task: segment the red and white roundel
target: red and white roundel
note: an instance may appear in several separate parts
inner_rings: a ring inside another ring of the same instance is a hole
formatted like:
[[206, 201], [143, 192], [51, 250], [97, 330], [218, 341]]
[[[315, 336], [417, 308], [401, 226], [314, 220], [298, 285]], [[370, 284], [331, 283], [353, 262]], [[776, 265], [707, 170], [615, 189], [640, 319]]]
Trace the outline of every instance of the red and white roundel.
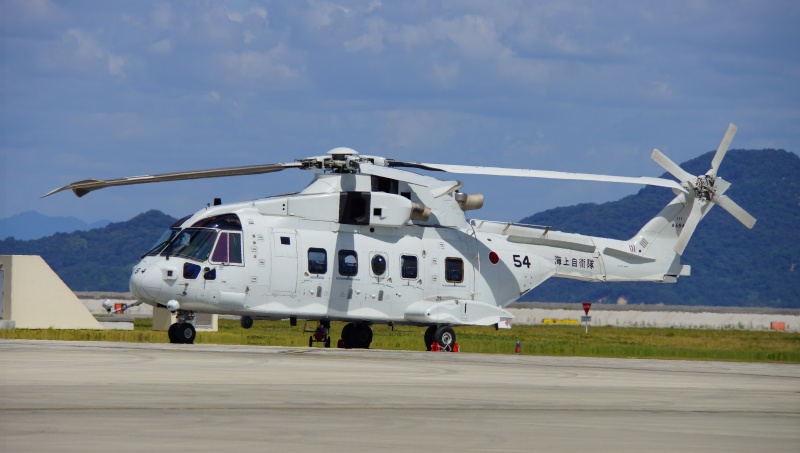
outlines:
[[496, 252], [492, 251], [489, 254], [489, 259], [492, 264], [496, 264], [498, 263], [500, 259], [498, 254]]

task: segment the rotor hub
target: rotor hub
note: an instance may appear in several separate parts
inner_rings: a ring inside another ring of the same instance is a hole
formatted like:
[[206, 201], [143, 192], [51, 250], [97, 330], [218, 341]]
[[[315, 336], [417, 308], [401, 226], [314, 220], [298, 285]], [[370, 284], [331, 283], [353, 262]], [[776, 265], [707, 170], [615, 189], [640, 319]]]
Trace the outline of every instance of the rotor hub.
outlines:
[[704, 175], [697, 177], [695, 183], [695, 194], [698, 199], [705, 201], [709, 201], [713, 199], [716, 194], [715, 177], [711, 175]]

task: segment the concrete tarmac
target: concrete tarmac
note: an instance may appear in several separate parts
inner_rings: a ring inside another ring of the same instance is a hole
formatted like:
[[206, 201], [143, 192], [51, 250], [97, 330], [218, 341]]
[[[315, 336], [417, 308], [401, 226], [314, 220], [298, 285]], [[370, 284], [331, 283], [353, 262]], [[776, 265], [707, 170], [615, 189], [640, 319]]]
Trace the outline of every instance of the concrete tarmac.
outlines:
[[345, 452], [402, 451], [606, 451], [610, 452], [741, 451], [797, 452], [800, 447], [800, 365], [578, 358], [268, 347], [0, 340], [0, 452], [166, 451], [304, 451]]

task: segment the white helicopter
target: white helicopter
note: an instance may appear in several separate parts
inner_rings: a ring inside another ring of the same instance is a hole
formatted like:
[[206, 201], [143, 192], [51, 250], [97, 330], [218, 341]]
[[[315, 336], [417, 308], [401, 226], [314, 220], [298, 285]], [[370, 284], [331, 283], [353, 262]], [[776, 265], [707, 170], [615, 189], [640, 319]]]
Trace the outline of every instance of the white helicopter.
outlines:
[[[361, 155], [349, 148], [335, 148], [324, 156], [301, 159], [294, 162], [174, 173], [106, 180], [82, 180], [54, 190], [44, 196], [70, 189], [79, 197], [105, 187], [167, 181], [267, 173], [289, 169], [316, 170], [314, 180], [298, 193], [224, 205], [216, 203], [176, 222], [132, 270], [130, 289], [139, 301], [169, 310], [178, 317], [168, 332], [172, 343], [193, 343], [196, 333], [192, 323], [197, 312], [240, 316], [242, 327], [249, 328], [255, 319], [282, 319], [315, 321], [326, 347], [331, 346], [328, 330], [332, 321], [346, 322], [338, 345], [349, 348], [368, 348], [372, 340], [372, 324], [428, 326], [423, 339], [429, 351], [434, 341], [447, 351], [456, 343], [455, 326], [476, 325], [510, 328], [513, 315], [504, 308], [552, 276], [592, 282], [644, 281], [670, 283], [690, 274], [690, 267], [679, 260], [697, 225], [715, 203], [751, 229], [757, 221], [723, 193], [731, 186], [716, 174], [737, 129], [731, 123], [706, 173], [694, 177], [655, 149], [651, 157], [680, 182], [655, 177], [625, 177], [535, 170], [403, 162], [381, 157]], [[483, 195], [461, 193], [462, 182], [419, 175], [403, 167], [452, 173], [615, 182], [660, 186], [672, 189], [677, 196], [627, 241], [554, 231], [547, 227], [481, 220], [467, 220], [464, 212], [482, 207]]]

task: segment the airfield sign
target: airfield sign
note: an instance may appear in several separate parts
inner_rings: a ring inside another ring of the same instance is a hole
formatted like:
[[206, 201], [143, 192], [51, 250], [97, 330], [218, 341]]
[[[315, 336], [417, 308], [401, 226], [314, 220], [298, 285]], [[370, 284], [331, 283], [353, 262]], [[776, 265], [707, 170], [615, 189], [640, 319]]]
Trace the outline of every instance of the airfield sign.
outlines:
[[585, 324], [586, 328], [586, 333], [588, 333], [588, 325], [591, 321], [591, 316], [588, 316], [588, 314], [592, 304], [591, 302], [583, 302], [583, 309], [586, 315], [581, 317], [581, 322]]

